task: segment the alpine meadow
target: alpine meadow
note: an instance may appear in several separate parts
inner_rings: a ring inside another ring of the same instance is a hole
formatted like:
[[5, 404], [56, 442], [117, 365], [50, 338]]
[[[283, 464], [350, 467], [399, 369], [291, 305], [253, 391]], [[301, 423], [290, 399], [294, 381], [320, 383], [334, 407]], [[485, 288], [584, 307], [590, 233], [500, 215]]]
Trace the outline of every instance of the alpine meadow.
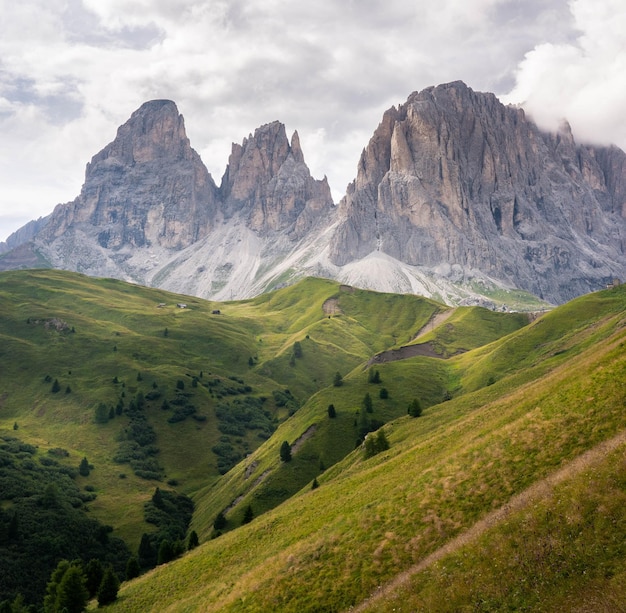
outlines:
[[[56, 585], [52, 576], [62, 560], [81, 565], [87, 579], [90, 560], [97, 559], [120, 578], [119, 591], [99, 604], [115, 612], [190, 611], [619, 611], [626, 599], [626, 286], [589, 293], [546, 311], [498, 312], [477, 306], [451, 306], [415, 295], [374, 292], [319, 278], [304, 278], [293, 285], [244, 300], [218, 302], [69, 271], [42, 269], [0, 272], [0, 599], [4, 607], [41, 606], [62, 594], [70, 569]], [[105, 580], [92, 592], [87, 609], [97, 609]]]

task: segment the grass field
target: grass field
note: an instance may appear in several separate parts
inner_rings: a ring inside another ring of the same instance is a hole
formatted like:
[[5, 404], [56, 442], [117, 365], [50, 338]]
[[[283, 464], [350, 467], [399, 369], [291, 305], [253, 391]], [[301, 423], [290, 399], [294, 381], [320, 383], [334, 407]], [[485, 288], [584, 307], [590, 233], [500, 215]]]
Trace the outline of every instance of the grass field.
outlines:
[[[626, 291], [622, 287], [581, 297], [530, 322], [526, 315], [459, 307], [441, 325], [426, 327], [446, 306], [416, 297], [364, 292], [315, 278], [251, 300], [218, 304], [107, 280], [97, 280], [58, 271], [23, 271], [0, 274], [0, 362], [1, 366], [0, 427], [41, 446], [67, 447], [73, 464], [86, 454], [96, 467], [88, 479], [99, 495], [89, 507], [131, 543], [145, 530], [140, 507], [156, 487], [110, 459], [128, 420], [124, 414], [99, 425], [93, 419], [98, 402], [114, 404], [124, 389], [127, 400], [157, 389], [163, 395], [144, 409], [156, 434], [165, 483], [193, 497], [197, 506], [192, 523], [202, 542], [201, 547], [122, 586], [114, 611], [245, 611], [450, 610], [541, 610], [566, 610], [576, 602], [619, 602], [626, 594], [624, 577], [623, 446], [598, 455], [582, 470], [574, 471], [527, 504], [478, 531], [475, 527], [515, 499], [623, 431], [626, 425]], [[221, 402], [261, 398], [276, 430], [266, 441], [253, 429], [229, 439], [246, 457], [222, 476], [211, 448], [223, 437], [216, 414]], [[358, 440], [363, 417], [381, 424], [391, 447], [367, 459]], [[366, 366], [374, 354], [413, 343], [431, 343], [437, 354]], [[163, 398], [179, 398], [178, 381], [205, 420], [167, 421], [172, 413], [159, 407]], [[221, 510], [229, 521], [223, 534], [214, 539], [213, 520]], [[281, 462], [279, 449], [285, 440], [294, 447], [292, 462]], [[407, 406], [417, 398], [424, 411], [418, 419], [407, 416]], [[283, 406], [274, 392], [288, 390], [296, 404]], [[254, 509], [253, 522], [241, 525], [246, 506]], [[44, 326], [52, 318], [66, 323], [64, 329]], [[364, 410], [365, 393], [371, 397], [371, 414]], [[50, 393], [53, 379], [59, 380], [61, 392]], [[343, 385], [332, 385], [335, 373], [342, 374]], [[378, 371], [380, 383], [371, 382], [371, 369]]]

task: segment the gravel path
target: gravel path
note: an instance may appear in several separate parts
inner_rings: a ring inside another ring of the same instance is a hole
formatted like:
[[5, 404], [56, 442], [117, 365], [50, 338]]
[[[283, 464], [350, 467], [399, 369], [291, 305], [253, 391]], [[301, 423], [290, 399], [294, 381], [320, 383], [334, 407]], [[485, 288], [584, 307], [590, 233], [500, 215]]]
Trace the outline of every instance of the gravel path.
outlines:
[[383, 599], [390, 597], [396, 590], [406, 584], [412, 576], [418, 573], [449, 554], [455, 552], [480, 536], [489, 529], [504, 521], [510, 514], [519, 511], [540, 500], [550, 495], [553, 489], [562, 482], [582, 472], [619, 447], [626, 444], [626, 430], [587, 451], [547, 477], [537, 482], [511, 499], [503, 506], [493, 511], [477, 522], [467, 530], [438, 549], [413, 566], [397, 575], [394, 579], [382, 586], [365, 600], [357, 606], [349, 609], [350, 613], [358, 613], [376, 610], [376, 603]]

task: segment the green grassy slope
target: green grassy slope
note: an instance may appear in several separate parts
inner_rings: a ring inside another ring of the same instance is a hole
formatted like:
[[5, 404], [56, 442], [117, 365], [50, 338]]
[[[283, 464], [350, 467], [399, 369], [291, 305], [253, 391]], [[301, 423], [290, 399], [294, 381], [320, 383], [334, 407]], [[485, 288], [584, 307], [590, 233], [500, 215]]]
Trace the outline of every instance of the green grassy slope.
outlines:
[[[144, 522], [142, 504], [149, 499], [157, 484], [195, 496], [201, 509], [196, 522], [204, 538], [209, 535], [213, 514], [240, 498], [270, 467], [276, 474], [267, 478], [257, 513], [276, 505], [321, 471], [343, 458], [355, 446], [354, 415], [368, 386], [363, 366], [374, 353], [408, 342], [443, 306], [415, 296], [398, 296], [354, 290], [323, 279], [308, 279], [290, 287], [246, 301], [219, 304], [108, 279], [96, 279], [64, 271], [34, 270], [0, 273], [0, 431], [17, 434], [24, 441], [45, 450], [60, 447], [70, 452], [65, 462], [75, 467], [85, 455], [96, 468], [80, 484], [94, 489], [98, 498], [89, 506], [96, 517], [110, 525], [134, 548], [143, 532], [154, 529]], [[130, 465], [113, 460], [134, 426], [127, 411], [134, 401], [144, 404], [143, 412], [156, 438], [157, 454], [149, 458], [161, 470], [162, 482], [137, 477]], [[235, 434], [220, 432], [216, 411], [248, 407], [255, 402], [263, 420], [279, 430], [255, 456], [221, 478], [214, 447], [228, 444], [237, 458], [254, 452], [270, 433], [247, 427]], [[295, 457], [287, 472], [274, 471], [281, 441], [294, 442], [314, 424], [316, 433]], [[399, 392], [384, 403], [376, 401], [373, 418], [384, 422], [405, 412], [404, 396]], [[419, 395], [426, 406], [438, 402], [445, 385], [441, 364], [436, 365], [441, 382], [433, 386], [430, 376]], [[331, 429], [324, 418], [328, 404], [336, 400], [338, 416]], [[94, 423], [100, 403], [115, 415], [105, 423]], [[171, 422], [177, 409], [191, 404], [196, 412], [179, 421]], [[273, 392], [288, 390], [295, 402], [285, 407]], [[342, 388], [329, 387], [337, 371], [346, 378]], [[245, 479], [242, 475], [251, 462], [257, 462], [256, 471]], [[301, 357], [293, 358], [295, 342], [301, 345]], [[60, 391], [51, 391], [56, 380]], [[379, 386], [370, 390], [375, 397]]]
[[[202, 544], [197, 550], [126, 585], [112, 610], [135, 611], [342, 611], [359, 604], [403, 571], [407, 571], [515, 496], [626, 428], [626, 289], [620, 288], [580, 298], [498, 341], [444, 361], [437, 360], [440, 370], [426, 386], [427, 357], [381, 365], [382, 384], [390, 388], [390, 399], [432, 394], [432, 398], [451, 383], [457, 386], [451, 400], [439, 405], [426, 401], [424, 415], [417, 419], [402, 416], [384, 427], [391, 449], [366, 460], [358, 449], [318, 476], [320, 487], [312, 491], [309, 484], [284, 503], [242, 527]], [[516, 510], [509, 524], [496, 525], [479, 543], [432, 567], [383, 601], [372, 601], [370, 610], [418, 610], [435, 602], [434, 609], [531, 610], [543, 599], [557, 608], [572, 602], [568, 586], [576, 585], [577, 594], [603, 595], [624, 602], [626, 522], [620, 496], [623, 489], [623, 456], [606, 455], [597, 460], [595, 472], [576, 474], [556, 491], [554, 501]], [[321, 424], [328, 399], [336, 399], [335, 390], [322, 390], [279, 430], [268, 444], [276, 454], [281, 439], [290, 440], [311, 422], [333, 429], [328, 418]], [[346, 379], [346, 404], [350, 409], [368, 385], [365, 373], [357, 368]], [[505, 571], [479, 574], [494, 559]], [[265, 445], [249, 459], [264, 462]], [[552, 563], [567, 558], [569, 564], [562, 572]], [[517, 552], [529, 539], [531, 553]], [[519, 578], [525, 571], [530, 578], [526, 584]], [[519, 573], [509, 556], [520, 561]], [[529, 568], [540, 555], [536, 572]], [[337, 400], [339, 414], [347, 409]], [[415, 388], [406, 390], [415, 376]]]

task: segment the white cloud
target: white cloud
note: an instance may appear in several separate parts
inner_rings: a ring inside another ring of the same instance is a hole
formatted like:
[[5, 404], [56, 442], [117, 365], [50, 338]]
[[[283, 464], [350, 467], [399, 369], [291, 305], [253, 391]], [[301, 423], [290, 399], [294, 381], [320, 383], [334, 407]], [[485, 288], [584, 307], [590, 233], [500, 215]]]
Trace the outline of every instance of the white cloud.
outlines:
[[481, 91], [511, 92], [511, 98], [528, 100], [529, 107], [552, 117], [567, 115], [578, 133], [586, 135], [590, 125], [599, 139], [598, 115], [607, 132], [618, 135], [625, 95], [618, 78], [625, 73], [619, 35], [625, 30], [621, 1], [559, 0], [441, 0], [437, 2], [396, 0], [319, 0], [313, 4], [283, 0], [66, 0], [57, 3], [44, 0], [0, 1], [0, 132], [4, 141], [0, 153], [0, 241], [12, 230], [17, 210], [26, 220], [49, 213], [57, 202], [70, 200], [78, 194], [87, 161], [114, 137], [116, 130], [144, 100], [156, 98], [174, 99], [185, 118], [188, 136], [219, 183], [233, 142], [239, 142], [259, 125], [278, 119], [300, 134], [305, 158], [316, 178], [327, 174], [336, 199], [355, 176], [359, 155], [388, 106], [403, 102], [412, 91], [458, 78]]
[[626, 5], [620, 0], [608, 0], [601, 2], [590, 0], [573, 0], [570, 4], [578, 36], [574, 42], [557, 44], [549, 43], [539, 44], [526, 54], [516, 73], [516, 86], [504, 100], [521, 104], [543, 128], [554, 130], [561, 120], [567, 118], [578, 141], [613, 143], [626, 150], [626, 124], [623, 119], [626, 106], [626, 48], [624, 36], [626, 29]]

